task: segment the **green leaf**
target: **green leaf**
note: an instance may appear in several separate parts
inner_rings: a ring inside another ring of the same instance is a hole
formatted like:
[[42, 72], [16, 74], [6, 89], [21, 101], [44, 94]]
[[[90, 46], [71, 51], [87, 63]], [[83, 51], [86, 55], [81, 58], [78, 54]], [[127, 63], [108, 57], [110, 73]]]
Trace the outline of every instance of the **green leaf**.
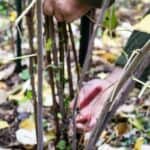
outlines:
[[58, 150], [66, 150], [66, 141], [62, 140], [60, 141], [59, 142], [56, 147], [57, 147]]
[[143, 122], [140, 118], [136, 118], [132, 119], [130, 117], [129, 121], [134, 127], [140, 130], [143, 130], [144, 128]]
[[52, 40], [50, 38], [46, 41], [45, 48], [47, 52], [50, 51], [51, 51], [52, 45]]
[[7, 8], [6, 8], [4, 3], [2, 2], [0, 2], [0, 13], [1, 15], [6, 16], [7, 12]]
[[30, 78], [30, 74], [28, 69], [26, 69], [22, 71], [19, 75], [19, 77], [23, 80], [29, 80]]
[[117, 17], [115, 13], [116, 11], [114, 6], [113, 6], [107, 10], [104, 17], [103, 26], [108, 29], [110, 30], [115, 29], [118, 23]]
[[32, 91], [30, 90], [29, 89], [26, 93], [27, 100], [28, 99], [32, 99]]
[[64, 102], [65, 108], [69, 108], [69, 105], [71, 100], [70, 96], [69, 96], [65, 98]]

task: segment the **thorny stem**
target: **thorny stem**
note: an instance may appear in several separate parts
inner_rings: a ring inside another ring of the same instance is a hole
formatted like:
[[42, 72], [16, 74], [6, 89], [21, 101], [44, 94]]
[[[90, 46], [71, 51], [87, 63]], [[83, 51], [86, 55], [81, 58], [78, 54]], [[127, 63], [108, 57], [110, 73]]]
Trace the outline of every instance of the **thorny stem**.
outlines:
[[[95, 27], [94, 27], [92, 35], [90, 40], [89, 43], [86, 56], [85, 60], [81, 74], [79, 84], [79, 89], [81, 88], [82, 84], [83, 81], [88, 69], [91, 57], [91, 55], [93, 48], [93, 44], [97, 31], [99, 27], [99, 24], [102, 24], [103, 18], [106, 10], [109, 4], [110, 0], [105, 0], [102, 6], [102, 10], [99, 16], [98, 17]], [[73, 108], [72, 120], [73, 124], [73, 141], [72, 146], [73, 150], [76, 150], [77, 148], [76, 143], [77, 145], [76, 129], [76, 122], [75, 120], [76, 112], [77, 101], [78, 97], [77, 99], [78, 95], [77, 97], [76, 95], [75, 100]]]

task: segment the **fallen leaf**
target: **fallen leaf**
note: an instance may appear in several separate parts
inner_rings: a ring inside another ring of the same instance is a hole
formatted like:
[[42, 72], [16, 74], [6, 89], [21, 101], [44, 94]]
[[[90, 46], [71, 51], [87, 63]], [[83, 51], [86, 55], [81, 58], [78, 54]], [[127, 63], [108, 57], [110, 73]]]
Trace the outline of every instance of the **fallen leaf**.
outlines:
[[33, 113], [34, 111], [33, 105], [32, 101], [28, 101], [20, 103], [19, 104], [19, 105], [17, 109], [18, 112], [21, 113], [25, 112], [29, 113]]
[[113, 53], [103, 50], [95, 50], [94, 53], [94, 55], [96, 55], [106, 60], [111, 63], [115, 62], [117, 60], [118, 56]]
[[8, 128], [9, 126], [9, 125], [6, 121], [2, 120], [0, 120], [0, 129]]
[[150, 14], [149, 14], [145, 16], [139, 23], [134, 26], [134, 29], [139, 31], [149, 33], [150, 35]]
[[7, 87], [6, 83], [2, 82], [0, 82], [0, 89], [6, 90], [7, 88]]
[[35, 124], [33, 120], [29, 118], [24, 120], [19, 124], [19, 128], [22, 128], [27, 130], [31, 130], [35, 129]]
[[16, 66], [13, 62], [13, 64], [6, 65], [6, 67], [0, 70], [0, 80], [5, 80], [9, 78], [7, 77], [10, 77], [13, 73], [15, 69], [15, 65]]
[[7, 92], [5, 90], [1, 90], [0, 88], [0, 104], [4, 103], [5, 101], [6, 103], [7, 97]]
[[9, 95], [9, 100], [14, 100], [18, 101], [19, 104], [20, 102], [24, 96], [24, 92], [22, 91], [20, 91], [20, 92], [13, 95]]
[[130, 128], [128, 124], [129, 123], [124, 122], [122, 123], [118, 123], [115, 127], [115, 131], [117, 136], [121, 136], [128, 132], [129, 132]]
[[54, 129], [51, 130], [47, 132], [46, 132], [45, 136], [48, 141], [54, 140], [56, 138], [56, 134]]
[[[36, 140], [36, 134], [35, 130], [29, 130], [31, 131], [24, 129], [20, 129], [16, 131], [16, 137], [19, 143], [20, 142], [22, 144], [28, 146], [26, 145], [31, 145], [32, 146], [36, 144], [37, 143]], [[46, 138], [45, 135], [43, 140], [45, 141], [43, 142], [46, 142]]]
[[142, 149], [142, 145], [144, 142], [144, 138], [143, 137], [139, 137], [136, 141], [134, 146], [134, 150], [142, 150], [141, 147]]
[[36, 143], [36, 134], [34, 130], [29, 131], [29, 130], [24, 129], [20, 129], [16, 131], [16, 137], [18, 141], [19, 142], [24, 145], [35, 145]]

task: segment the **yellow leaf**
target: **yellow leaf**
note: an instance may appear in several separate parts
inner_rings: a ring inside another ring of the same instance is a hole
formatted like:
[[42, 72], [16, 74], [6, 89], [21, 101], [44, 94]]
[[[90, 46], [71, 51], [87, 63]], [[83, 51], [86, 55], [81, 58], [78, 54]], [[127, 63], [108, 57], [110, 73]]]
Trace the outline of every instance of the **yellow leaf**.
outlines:
[[103, 58], [112, 63], [116, 61], [117, 57], [117, 56], [112, 53], [108, 52], [107, 52], [103, 55], [102, 56]]
[[55, 139], [56, 137], [56, 133], [54, 129], [53, 129], [49, 131], [45, 134], [45, 135], [47, 139], [47, 141], [50, 141]]
[[0, 120], [0, 129], [8, 128], [9, 126], [9, 125], [6, 121]]
[[10, 12], [9, 19], [12, 23], [13, 22], [16, 20], [17, 14], [15, 11], [11, 11], [13, 12]]
[[35, 124], [33, 120], [31, 119], [26, 119], [24, 120], [20, 123], [19, 127], [24, 129], [31, 130], [35, 129]]
[[134, 146], [134, 150], [141, 150], [142, 149], [142, 145], [144, 142], [144, 138], [143, 137], [139, 137], [136, 141]]
[[20, 91], [19, 93], [13, 95], [9, 95], [9, 99], [11, 100], [15, 100], [14, 99], [18, 101], [22, 100], [22, 99], [24, 96], [24, 91]]
[[94, 51], [94, 55], [100, 56], [102, 58], [111, 63], [115, 62], [117, 59], [119, 57], [114, 54], [110, 52], [102, 50], [97, 50], [99, 51]]
[[115, 127], [115, 131], [117, 136], [121, 136], [129, 131], [129, 125], [126, 123], [118, 123]]
[[149, 14], [145, 16], [139, 23], [134, 26], [134, 29], [139, 31], [149, 33], [150, 35], [150, 14]]

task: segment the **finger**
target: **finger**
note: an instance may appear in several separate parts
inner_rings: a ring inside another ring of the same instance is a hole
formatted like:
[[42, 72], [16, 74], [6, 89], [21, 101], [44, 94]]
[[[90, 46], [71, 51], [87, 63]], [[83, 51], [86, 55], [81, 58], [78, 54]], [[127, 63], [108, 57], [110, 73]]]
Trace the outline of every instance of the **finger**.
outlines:
[[79, 123], [86, 123], [90, 121], [91, 119], [91, 115], [87, 114], [83, 114], [85, 115], [78, 115], [76, 118], [76, 122]]
[[93, 118], [92, 118], [88, 125], [88, 128], [93, 129], [95, 127], [97, 120], [95, 117]]
[[78, 131], [85, 132], [89, 132], [91, 129], [87, 126], [85, 125], [87, 124], [78, 123], [76, 124]]
[[52, 0], [44, 0], [43, 5], [43, 10], [44, 14], [49, 15], [47, 16], [52, 16], [54, 11], [54, 1]]
[[[88, 81], [81, 89], [79, 93], [78, 99], [77, 106], [79, 109], [82, 109], [92, 102], [97, 95], [100, 94], [101, 90], [102, 92], [103, 85], [101, 85], [101, 80], [97, 79], [93, 79], [95, 80]], [[70, 105], [71, 110], [72, 109], [74, 104], [74, 100], [73, 100]]]
[[98, 87], [95, 87], [89, 91], [90, 92], [85, 93], [85, 97], [81, 100], [79, 105], [79, 109], [82, 109], [91, 103], [98, 94], [101, 94], [99, 93], [103, 90], [102, 89], [100, 86], [96, 86]]

